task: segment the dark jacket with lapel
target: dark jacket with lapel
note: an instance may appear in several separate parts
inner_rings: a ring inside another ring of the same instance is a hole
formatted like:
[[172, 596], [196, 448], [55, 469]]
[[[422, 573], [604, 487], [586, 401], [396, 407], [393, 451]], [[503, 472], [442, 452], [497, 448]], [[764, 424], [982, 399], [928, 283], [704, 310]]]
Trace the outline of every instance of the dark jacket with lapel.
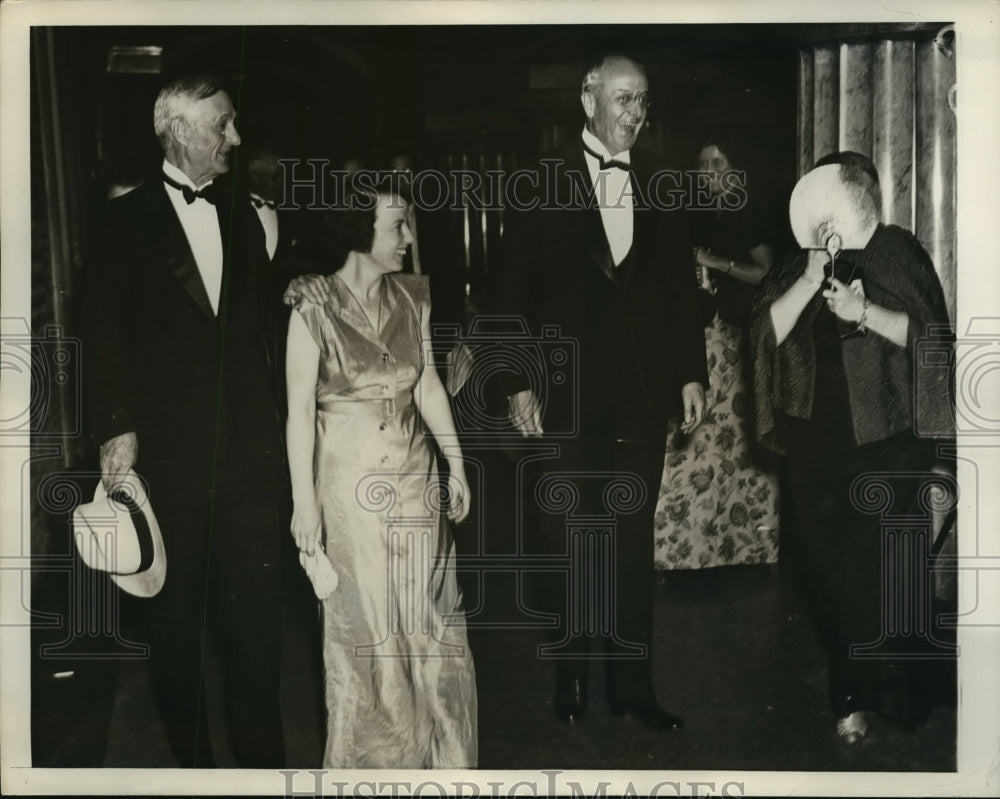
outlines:
[[[612, 310], [615, 269], [597, 203], [582, 194], [592, 185], [579, 139], [541, 161], [535, 196], [520, 195], [505, 209], [501, 272], [498, 278], [497, 312], [522, 316], [535, 336], [546, 325], [558, 325], [562, 338], [569, 340], [578, 368], [568, 381], [547, 386], [548, 397], [543, 397], [543, 425], [547, 431], [572, 425], [572, 414], [585, 423], [604, 413], [616, 398], [616, 360], [622, 353], [617, 336], [625, 335], [627, 357], [634, 358], [649, 410], [664, 422], [681, 411], [681, 387], [688, 382], [707, 383], [704, 332], [699, 318], [693, 257], [682, 203], [674, 210], [665, 210], [669, 180], [661, 181], [658, 202], [651, 202], [648, 190], [664, 167], [652, 153], [631, 149], [631, 176], [636, 190], [633, 241], [623, 306]], [[521, 371], [503, 375], [501, 390], [508, 395], [529, 386], [527, 375]], [[535, 201], [533, 209], [518, 209]]]
[[136, 431], [140, 450], [136, 471], [150, 482], [151, 500], [173, 505], [202, 505], [237, 475], [254, 480], [263, 489], [278, 485], [281, 461], [279, 424], [260, 336], [266, 311], [263, 290], [268, 265], [262, 230], [248, 203], [221, 201], [218, 207], [225, 260], [218, 316], [213, 313], [188, 242], [162, 182], [155, 180], [110, 203], [87, 271], [83, 308], [86, 401], [92, 434], [99, 444], [126, 431]]

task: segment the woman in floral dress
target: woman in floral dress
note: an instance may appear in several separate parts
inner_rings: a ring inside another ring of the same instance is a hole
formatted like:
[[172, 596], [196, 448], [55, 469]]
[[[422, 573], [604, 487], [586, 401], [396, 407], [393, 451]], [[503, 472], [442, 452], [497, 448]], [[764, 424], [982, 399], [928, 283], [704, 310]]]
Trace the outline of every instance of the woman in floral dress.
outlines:
[[656, 563], [659, 568], [698, 568], [727, 564], [772, 562], [776, 560], [778, 537], [778, 493], [776, 476], [762, 460], [762, 453], [754, 447], [752, 395], [745, 335], [756, 288], [775, 262], [773, 238], [757, 203], [749, 196], [740, 144], [733, 135], [716, 135], [707, 140], [700, 151], [699, 171], [705, 173], [710, 207], [692, 210], [692, 237], [702, 285], [714, 292], [718, 311], [705, 332], [710, 379], [705, 420], [689, 437], [674, 433], [669, 440], [656, 518]]

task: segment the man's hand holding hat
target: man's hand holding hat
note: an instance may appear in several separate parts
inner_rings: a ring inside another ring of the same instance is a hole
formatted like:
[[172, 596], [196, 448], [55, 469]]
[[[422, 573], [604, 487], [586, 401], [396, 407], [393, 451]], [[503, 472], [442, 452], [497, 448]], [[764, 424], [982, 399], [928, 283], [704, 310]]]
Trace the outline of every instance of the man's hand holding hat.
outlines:
[[107, 493], [111, 491], [117, 479], [129, 471], [135, 464], [137, 460], [138, 448], [137, 436], [135, 432], [127, 432], [106, 441], [100, 448], [100, 463], [104, 488]]

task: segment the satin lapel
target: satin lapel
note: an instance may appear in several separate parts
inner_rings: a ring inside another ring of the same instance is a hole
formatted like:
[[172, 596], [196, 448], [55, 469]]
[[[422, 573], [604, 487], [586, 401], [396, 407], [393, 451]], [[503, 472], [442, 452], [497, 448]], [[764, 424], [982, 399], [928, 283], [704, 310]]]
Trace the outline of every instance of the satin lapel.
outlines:
[[634, 201], [633, 220], [633, 239], [630, 251], [630, 265], [626, 277], [626, 292], [631, 286], [637, 273], [645, 262], [644, 254], [649, 245], [652, 238], [652, 232], [651, 227], [654, 219], [649, 207], [643, 208], [643, 202], [637, 190], [642, 185], [633, 168], [630, 174], [632, 184]]
[[597, 266], [610, 281], [615, 281], [615, 267], [606, 233], [599, 209], [595, 206], [582, 212], [585, 218], [584, 225], [587, 236], [587, 245], [590, 256]]
[[247, 249], [247, 232], [242, 225], [246, 220], [234, 211], [231, 197], [222, 197], [216, 207], [219, 221], [223, 254], [223, 269], [220, 296], [220, 317], [238, 299], [250, 265]]
[[181, 224], [166, 193], [166, 189], [161, 185], [152, 186], [151, 198], [153, 205], [153, 213], [149, 214], [154, 252], [162, 253], [166, 265], [197, 306], [210, 318], [214, 320], [215, 316], [194, 257]]
[[[615, 267], [596, 198], [590, 198], [586, 206], [578, 209], [579, 226], [583, 233], [587, 251], [595, 264], [608, 279], [614, 281], [615, 277]], [[575, 146], [572, 150], [568, 150], [565, 163], [567, 172], [574, 173], [582, 176], [582, 180], [575, 184], [567, 177], [567, 196], [576, 196], [578, 187], [584, 186], [592, 192], [593, 186], [583, 152], [582, 146]]]

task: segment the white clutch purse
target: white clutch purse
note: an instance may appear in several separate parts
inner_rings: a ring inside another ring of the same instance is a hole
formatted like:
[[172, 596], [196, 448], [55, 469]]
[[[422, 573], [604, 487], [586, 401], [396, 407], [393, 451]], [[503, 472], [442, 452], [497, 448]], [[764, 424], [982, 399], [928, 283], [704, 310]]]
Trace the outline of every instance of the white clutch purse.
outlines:
[[300, 563], [307, 575], [319, 600], [324, 600], [330, 596], [337, 587], [339, 580], [338, 576], [325, 552], [322, 548], [318, 547], [312, 556], [300, 551], [299, 556]]

